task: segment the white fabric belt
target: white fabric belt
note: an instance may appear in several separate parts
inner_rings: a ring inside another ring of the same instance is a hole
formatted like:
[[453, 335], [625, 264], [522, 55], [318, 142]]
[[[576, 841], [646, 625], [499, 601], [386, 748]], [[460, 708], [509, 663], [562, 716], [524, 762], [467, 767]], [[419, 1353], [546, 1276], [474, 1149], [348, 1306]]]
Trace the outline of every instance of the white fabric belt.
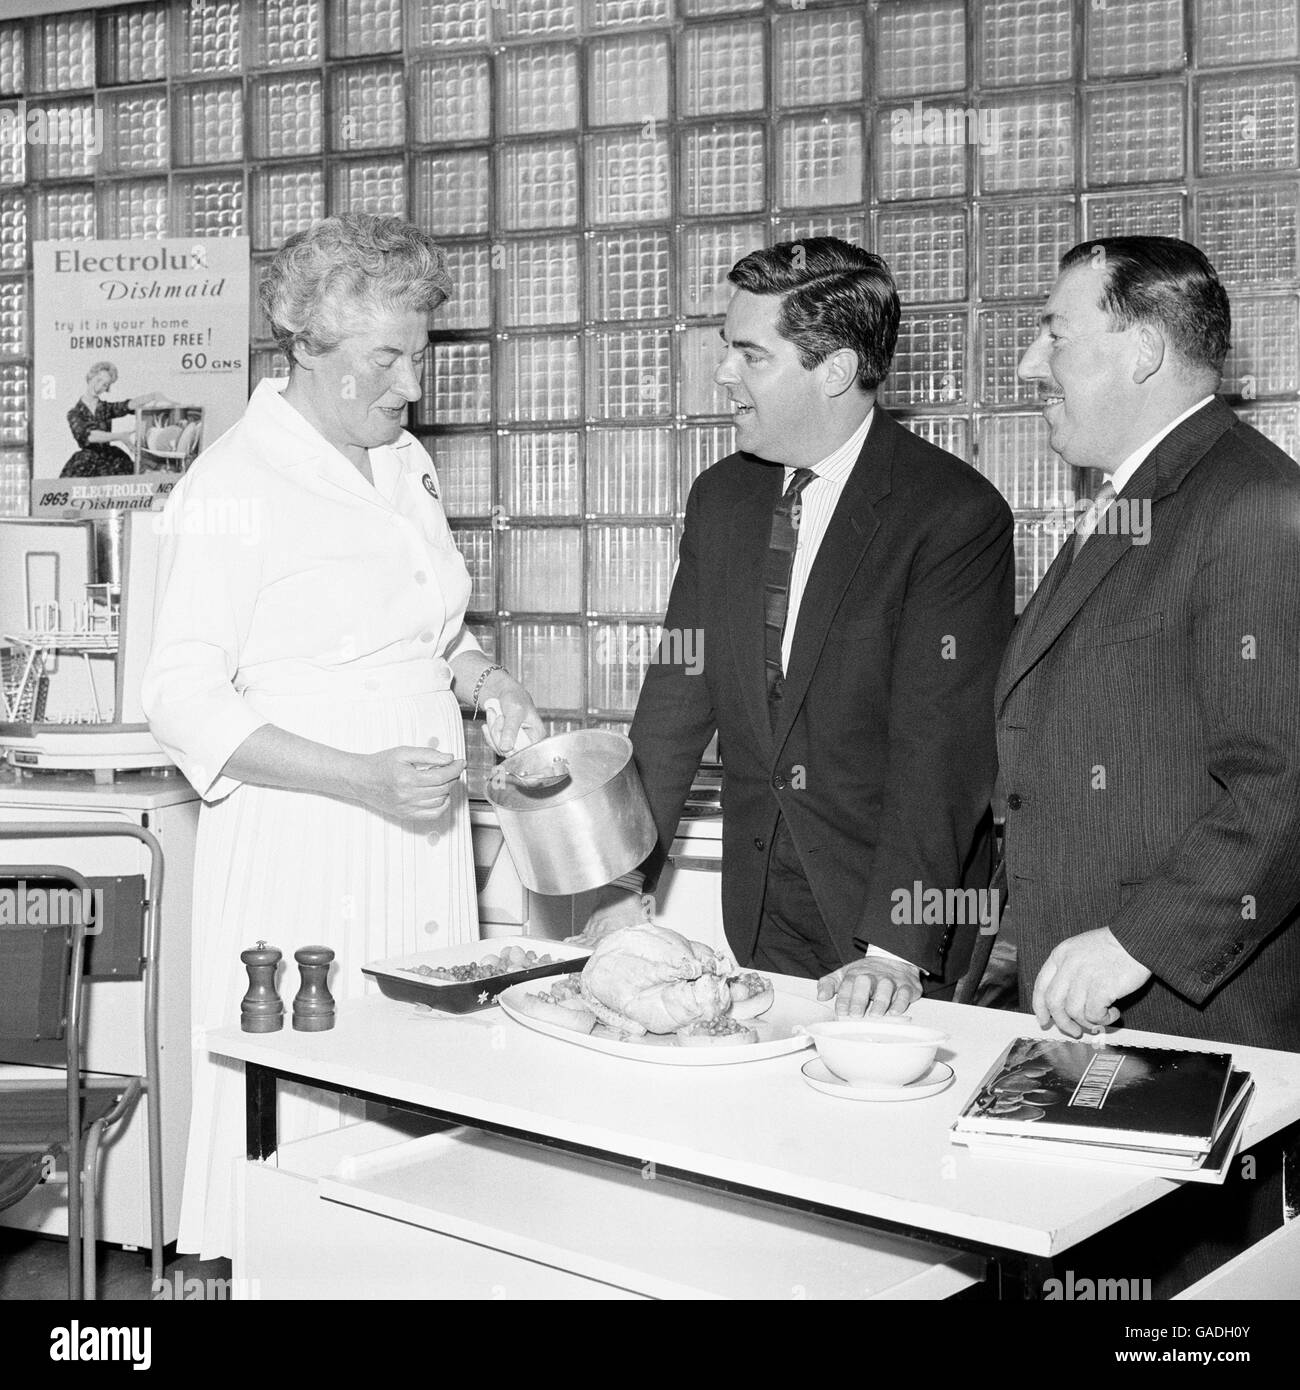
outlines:
[[255, 704], [260, 698], [309, 698], [315, 696], [348, 699], [383, 699], [451, 691], [452, 669], [443, 659], [430, 659], [349, 670], [316, 667], [306, 663], [277, 665], [277, 669], [253, 674], [251, 679], [237, 679], [236, 689]]

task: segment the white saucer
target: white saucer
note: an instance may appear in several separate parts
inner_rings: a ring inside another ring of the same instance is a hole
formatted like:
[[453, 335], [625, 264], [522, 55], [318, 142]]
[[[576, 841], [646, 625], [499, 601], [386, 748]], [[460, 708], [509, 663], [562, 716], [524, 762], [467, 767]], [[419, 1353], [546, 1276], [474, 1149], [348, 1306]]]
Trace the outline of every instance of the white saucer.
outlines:
[[844, 1099], [895, 1102], [919, 1099], [937, 1094], [945, 1089], [954, 1079], [953, 1069], [946, 1063], [936, 1062], [928, 1073], [914, 1082], [904, 1086], [874, 1085], [860, 1087], [854, 1086], [832, 1073], [818, 1057], [804, 1064], [800, 1070], [808, 1084], [818, 1091]]

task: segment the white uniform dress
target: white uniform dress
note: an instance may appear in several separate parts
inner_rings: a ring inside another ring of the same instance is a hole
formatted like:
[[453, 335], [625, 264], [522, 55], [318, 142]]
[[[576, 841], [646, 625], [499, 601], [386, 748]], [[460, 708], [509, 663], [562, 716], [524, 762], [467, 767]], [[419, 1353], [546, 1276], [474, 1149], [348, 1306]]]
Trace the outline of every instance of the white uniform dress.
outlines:
[[[233, 1163], [245, 1152], [243, 1065], [207, 1056], [203, 1030], [237, 1024], [248, 979], [239, 952], [261, 939], [285, 953], [278, 981], [288, 1029], [299, 976], [292, 952], [305, 944], [325, 944], [337, 952], [328, 985], [337, 1000], [365, 992], [363, 962], [475, 939], [478, 929], [467, 798], [463, 779], [433, 832], [418, 831], [353, 802], [239, 783], [220, 771], [250, 733], [266, 723], [336, 748], [365, 753], [408, 744], [463, 755], [463, 730], [448, 661], [478, 645], [462, 624], [472, 585], [437, 498], [436, 474], [422, 445], [404, 431], [395, 445], [369, 450], [374, 486], [282, 398], [283, 382], [262, 382], [241, 420], [195, 462], [158, 520], [164, 530], [153, 648], [144, 681], [143, 702], [154, 734], [202, 796], [194, 881], [193, 942], [194, 1098], [177, 1249], [210, 1258], [231, 1255]], [[339, 1124], [338, 1103], [315, 1091], [280, 1086], [280, 1138], [287, 1142]]]

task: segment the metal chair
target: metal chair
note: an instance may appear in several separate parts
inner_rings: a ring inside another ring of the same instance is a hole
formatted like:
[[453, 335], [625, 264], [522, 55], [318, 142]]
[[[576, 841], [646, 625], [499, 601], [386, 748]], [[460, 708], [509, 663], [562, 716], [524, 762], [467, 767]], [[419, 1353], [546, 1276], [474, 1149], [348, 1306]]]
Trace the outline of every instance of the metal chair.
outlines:
[[[152, 1278], [162, 1279], [164, 1245], [156, 969], [163, 867], [161, 846], [149, 831], [124, 823], [7, 823], [0, 828], [0, 840], [131, 837], [147, 845], [151, 861], [141, 941], [141, 967], [144, 986], [144, 1075], [95, 1075], [82, 1066], [87, 931], [84, 911], [69, 913], [72, 922], [0, 926], [0, 1061], [17, 1062], [26, 1076], [0, 1075], [0, 1210], [24, 1198], [48, 1175], [56, 1158], [67, 1157], [69, 1298], [95, 1297], [98, 1169], [101, 1143], [109, 1128], [128, 1117], [142, 1094], [147, 1095]], [[0, 873], [26, 884], [72, 884], [75, 891], [89, 892], [86, 879], [70, 867], [45, 865], [0, 865]], [[63, 1040], [61, 1069], [53, 1045], [54, 1040]]]

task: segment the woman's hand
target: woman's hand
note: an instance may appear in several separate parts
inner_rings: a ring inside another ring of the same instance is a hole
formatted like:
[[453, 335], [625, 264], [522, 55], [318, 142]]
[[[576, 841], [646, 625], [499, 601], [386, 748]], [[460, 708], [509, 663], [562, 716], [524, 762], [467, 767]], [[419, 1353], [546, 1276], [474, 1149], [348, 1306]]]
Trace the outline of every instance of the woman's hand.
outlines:
[[500, 717], [495, 719], [488, 715], [485, 719], [485, 733], [490, 746], [500, 755], [508, 754], [518, 746], [522, 747], [545, 738], [547, 733], [543, 720], [526, 689], [506, 671], [496, 671], [488, 678], [480, 703], [484, 706], [489, 699], [499, 705]]
[[354, 795], [367, 806], [390, 817], [417, 824], [429, 824], [439, 819], [449, 805], [455, 787], [465, 770], [466, 761], [431, 748], [400, 746], [359, 757], [360, 777], [354, 785]]

